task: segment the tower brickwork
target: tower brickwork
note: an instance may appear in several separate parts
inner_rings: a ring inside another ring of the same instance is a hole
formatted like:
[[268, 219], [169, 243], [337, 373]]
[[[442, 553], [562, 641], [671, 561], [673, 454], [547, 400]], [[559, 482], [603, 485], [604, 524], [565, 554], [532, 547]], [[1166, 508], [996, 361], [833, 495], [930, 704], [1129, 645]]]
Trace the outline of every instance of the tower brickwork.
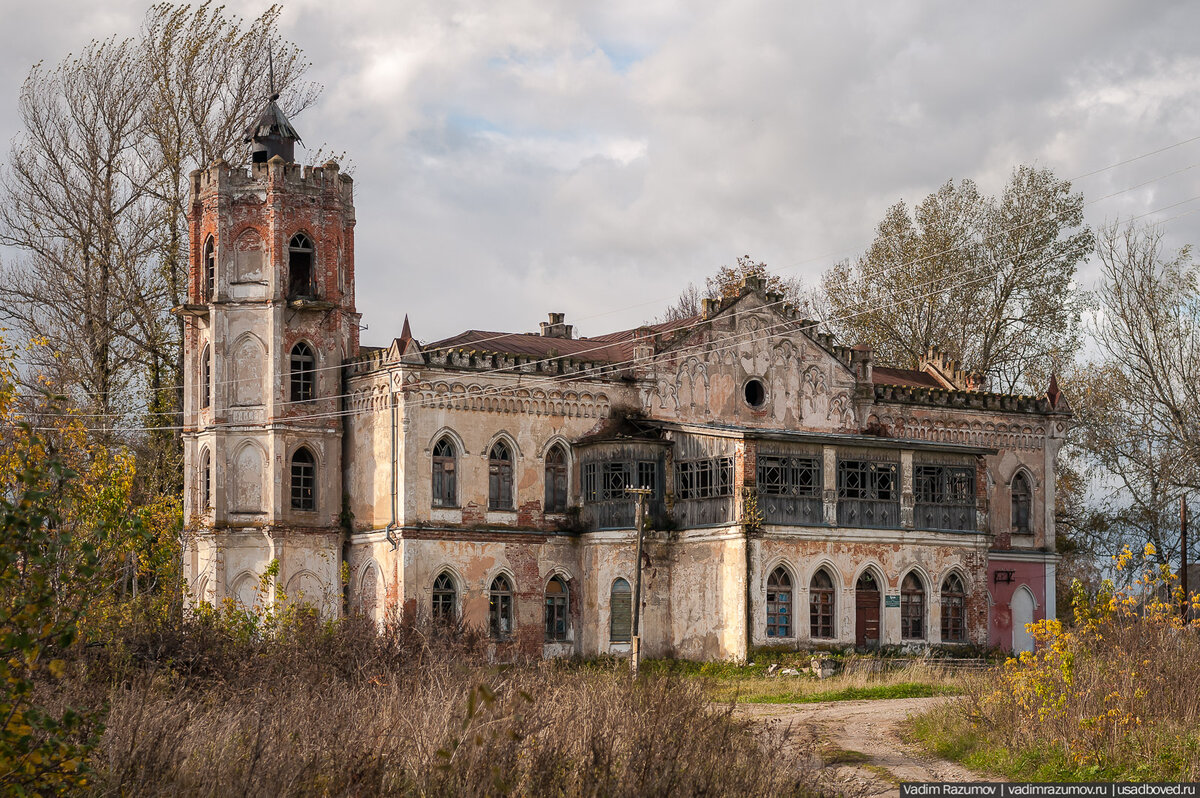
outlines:
[[[342, 605], [339, 575], [342, 547], [342, 363], [358, 355], [359, 315], [354, 308], [353, 181], [332, 162], [319, 167], [302, 167], [277, 155], [240, 170], [220, 161], [191, 175], [189, 301], [181, 310], [187, 318], [185, 349], [185, 516], [190, 522], [184, 561], [196, 599], [216, 601], [229, 597], [248, 605], [301, 595], [328, 615], [338, 615]], [[264, 578], [273, 562], [278, 564], [275, 578]]]

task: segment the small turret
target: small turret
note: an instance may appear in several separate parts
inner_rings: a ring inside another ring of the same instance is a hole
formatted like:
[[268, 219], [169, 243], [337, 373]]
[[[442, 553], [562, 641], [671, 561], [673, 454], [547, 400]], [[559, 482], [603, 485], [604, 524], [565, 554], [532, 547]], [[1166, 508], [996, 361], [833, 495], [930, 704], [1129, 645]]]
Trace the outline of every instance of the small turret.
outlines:
[[278, 94], [272, 94], [266, 106], [255, 122], [247, 128], [245, 142], [251, 144], [251, 163], [265, 163], [278, 154], [287, 163], [294, 162], [294, 146], [297, 141], [301, 141], [300, 136], [277, 104]]

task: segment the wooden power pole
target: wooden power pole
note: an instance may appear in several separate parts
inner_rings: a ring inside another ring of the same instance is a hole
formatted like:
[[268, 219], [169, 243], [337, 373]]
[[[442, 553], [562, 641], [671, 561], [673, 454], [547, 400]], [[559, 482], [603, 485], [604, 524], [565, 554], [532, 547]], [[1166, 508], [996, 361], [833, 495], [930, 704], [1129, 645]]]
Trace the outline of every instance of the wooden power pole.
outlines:
[[1183, 598], [1182, 599], [1181, 614], [1185, 623], [1189, 620], [1191, 603], [1189, 590], [1188, 571], [1188, 548], [1187, 525], [1188, 518], [1187, 513], [1186, 496], [1181, 496], [1180, 501], [1181, 551], [1181, 571], [1180, 575]]
[[636, 513], [636, 527], [637, 531], [636, 550], [635, 579], [632, 612], [631, 659], [631, 673], [636, 678], [638, 674], [640, 662], [640, 618], [642, 571], [642, 550], [644, 534], [645, 501], [647, 496], [651, 494], [651, 488], [629, 488], [625, 493], [636, 495], [637, 502]]

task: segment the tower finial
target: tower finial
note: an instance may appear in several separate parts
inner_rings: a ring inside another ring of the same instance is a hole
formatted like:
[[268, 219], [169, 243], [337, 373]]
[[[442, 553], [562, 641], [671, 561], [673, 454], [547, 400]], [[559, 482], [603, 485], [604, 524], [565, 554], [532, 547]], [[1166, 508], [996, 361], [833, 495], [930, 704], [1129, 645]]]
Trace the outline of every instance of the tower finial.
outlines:
[[294, 144], [302, 139], [291, 124], [282, 110], [275, 102], [280, 97], [276, 90], [272, 51], [268, 50], [269, 81], [271, 94], [265, 107], [254, 123], [247, 128], [245, 135], [245, 142], [251, 145], [251, 162], [256, 163], [266, 163], [278, 154], [286, 163], [294, 162]]
[[279, 98], [275, 86], [275, 78], [273, 66], [273, 52], [270, 48], [268, 51], [269, 74], [270, 94], [269, 100], [273, 101]]

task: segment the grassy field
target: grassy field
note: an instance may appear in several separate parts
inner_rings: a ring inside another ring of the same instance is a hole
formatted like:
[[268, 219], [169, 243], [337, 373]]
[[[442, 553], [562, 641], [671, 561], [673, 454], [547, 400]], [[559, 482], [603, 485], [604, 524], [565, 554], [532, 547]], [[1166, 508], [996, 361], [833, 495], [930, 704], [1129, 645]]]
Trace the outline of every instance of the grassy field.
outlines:
[[[844, 661], [848, 668], [826, 679], [818, 679], [808, 668], [808, 658], [795, 657], [783, 662], [757, 661], [753, 664], [741, 666], [730, 663], [700, 663], [681, 661], [651, 661], [646, 666], [651, 672], [671, 674], [699, 682], [708, 696], [715, 702], [757, 703], [813, 703], [829, 701], [922, 697], [959, 694], [963, 677], [936, 664], [915, 663], [876, 672], [864, 667], [854, 668], [855, 660]], [[768, 675], [768, 669], [773, 664], [800, 670], [799, 676]]]

